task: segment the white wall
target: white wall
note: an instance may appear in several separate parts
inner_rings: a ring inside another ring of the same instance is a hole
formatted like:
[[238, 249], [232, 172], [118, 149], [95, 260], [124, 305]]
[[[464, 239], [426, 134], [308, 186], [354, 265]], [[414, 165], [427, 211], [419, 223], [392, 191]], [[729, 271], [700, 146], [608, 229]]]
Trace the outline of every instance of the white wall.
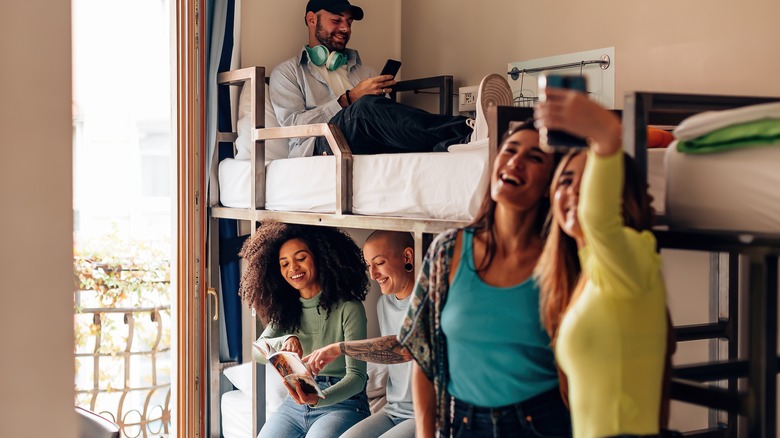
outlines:
[[75, 437], [73, 333], [72, 187], [71, 116], [71, 18], [70, 0], [4, 0], [0, 5], [0, 135], [0, 204], [3, 210], [0, 222], [0, 276], [2, 280], [0, 330], [0, 401], [0, 428], [4, 437]]

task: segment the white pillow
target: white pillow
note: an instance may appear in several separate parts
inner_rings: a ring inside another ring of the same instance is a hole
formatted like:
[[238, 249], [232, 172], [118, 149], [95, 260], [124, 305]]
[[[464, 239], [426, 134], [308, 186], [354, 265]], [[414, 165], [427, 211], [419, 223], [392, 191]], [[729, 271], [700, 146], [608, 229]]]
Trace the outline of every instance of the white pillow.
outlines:
[[273, 367], [269, 365], [265, 366], [266, 390], [266, 406], [266, 419], [268, 419], [278, 408], [283, 402], [288, 393], [282, 379]]
[[[266, 382], [266, 418], [269, 418], [272, 413], [280, 406], [287, 394], [287, 390], [283, 383], [281, 378], [272, 366], [263, 366]], [[233, 385], [244, 394], [253, 397], [254, 395], [251, 377], [251, 373], [253, 362], [248, 362], [225, 369], [223, 373]], [[259, 372], [257, 378], [263, 378], [263, 374]]]
[[[251, 156], [251, 147], [254, 147], [252, 131], [254, 130], [253, 121], [251, 115], [251, 87], [244, 85], [241, 90], [239, 98], [236, 147], [237, 150], [235, 159], [240, 160], [249, 160]], [[265, 160], [269, 161], [288, 157], [289, 153], [289, 149], [288, 140], [284, 139], [266, 140], [266, 149]], [[263, 84], [265, 88], [265, 127], [279, 127], [270, 99], [270, 91], [267, 85]]]
[[243, 393], [251, 396], [253, 395], [252, 374], [252, 367], [255, 362], [248, 362], [227, 368], [222, 372], [231, 383], [235, 387]]

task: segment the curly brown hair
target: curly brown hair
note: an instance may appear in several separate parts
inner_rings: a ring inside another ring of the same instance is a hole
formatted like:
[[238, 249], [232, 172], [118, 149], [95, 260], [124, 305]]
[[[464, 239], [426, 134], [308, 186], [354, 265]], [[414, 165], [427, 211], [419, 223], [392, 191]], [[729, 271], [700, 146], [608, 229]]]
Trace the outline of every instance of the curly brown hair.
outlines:
[[361, 250], [345, 232], [337, 228], [280, 223], [275, 221], [265, 221], [257, 230], [254, 236], [247, 240], [239, 254], [248, 264], [242, 277], [239, 293], [243, 301], [255, 309], [263, 323], [273, 325], [284, 332], [291, 333], [300, 328], [302, 309], [298, 291], [288, 284], [280, 272], [279, 251], [284, 243], [293, 239], [299, 239], [307, 245], [316, 265], [317, 278], [322, 288], [320, 295], [319, 307], [329, 315], [331, 308], [341, 301], [364, 300], [369, 289], [369, 280], [366, 274]]

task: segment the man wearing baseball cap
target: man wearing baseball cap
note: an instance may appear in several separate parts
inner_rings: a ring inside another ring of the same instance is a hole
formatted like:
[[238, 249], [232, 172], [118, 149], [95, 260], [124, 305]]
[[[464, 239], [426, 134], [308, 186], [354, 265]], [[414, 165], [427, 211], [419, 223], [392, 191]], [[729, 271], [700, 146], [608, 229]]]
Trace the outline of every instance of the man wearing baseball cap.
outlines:
[[[308, 43], [296, 55], [274, 68], [270, 81], [270, 97], [280, 126], [291, 126], [320, 123], [329, 123], [339, 126], [353, 154], [446, 151], [449, 145], [464, 143], [486, 137], [487, 129], [480, 129], [481, 135], [474, 134], [473, 121], [462, 116], [432, 114], [385, 98], [396, 83], [392, 75], [378, 76], [373, 68], [363, 65], [357, 51], [347, 48], [352, 32], [353, 21], [364, 19], [364, 10], [346, 0], [308, 0], [305, 12], [305, 23], [308, 29]], [[330, 147], [324, 137], [289, 139], [290, 157], [331, 154]], [[509, 97], [500, 104], [511, 105], [511, 91], [507, 82], [503, 81]], [[483, 119], [481, 105], [478, 105], [477, 124]]]
[[352, 5], [346, 0], [312, 0], [307, 3], [306, 12], [312, 12], [316, 13], [322, 9], [334, 14], [339, 14], [348, 10], [350, 11], [353, 19], [359, 21], [363, 19], [364, 15], [362, 8]]

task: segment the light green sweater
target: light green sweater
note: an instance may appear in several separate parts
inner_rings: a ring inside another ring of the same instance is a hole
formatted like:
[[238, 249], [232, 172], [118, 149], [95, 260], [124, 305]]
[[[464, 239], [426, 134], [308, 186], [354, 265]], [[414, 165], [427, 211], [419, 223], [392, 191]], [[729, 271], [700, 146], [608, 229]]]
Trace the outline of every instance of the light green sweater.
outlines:
[[570, 406], [575, 438], [601, 437], [626, 434], [649, 435], [658, 433], [666, 342], [666, 293], [654, 236], [649, 231], [639, 232], [624, 226], [621, 213], [623, 177], [623, 153], [602, 157], [589, 153], [580, 189], [579, 218], [587, 245], [580, 250], [581, 267], [588, 280], [578, 299], [568, 309], [561, 323], [556, 348], [558, 364], [568, 377]]
[[[303, 306], [302, 311], [301, 326], [295, 333], [282, 333], [270, 324], [258, 339], [264, 339], [276, 349], [280, 349], [285, 340], [291, 336], [296, 336], [300, 341], [304, 356], [317, 349], [336, 342], [366, 339], [367, 332], [367, 321], [363, 304], [358, 301], [341, 302], [332, 308], [328, 317], [323, 309], [318, 309], [320, 294], [310, 299], [300, 299]], [[339, 382], [323, 391], [325, 398], [319, 400], [316, 407], [330, 406], [347, 399], [365, 389], [367, 379], [366, 362], [342, 355], [324, 368], [318, 375], [343, 378]], [[254, 357], [257, 362], [265, 364], [266, 360], [255, 348]]]

